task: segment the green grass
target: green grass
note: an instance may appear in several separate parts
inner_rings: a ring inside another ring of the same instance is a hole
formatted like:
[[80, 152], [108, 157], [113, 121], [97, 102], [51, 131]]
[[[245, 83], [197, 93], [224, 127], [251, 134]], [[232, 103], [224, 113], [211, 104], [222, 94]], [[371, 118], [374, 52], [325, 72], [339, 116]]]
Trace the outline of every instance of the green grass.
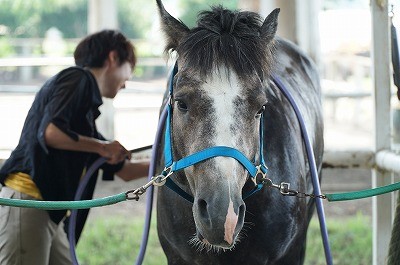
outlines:
[[[81, 265], [121, 265], [134, 264], [138, 254], [142, 235], [143, 223], [143, 218], [126, 218], [122, 216], [114, 216], [114, 217], [92, 220], [88, 222], [78, 245], [77, 252], [78, 258]], [[334, 264], [347, 265], [366, 265], [372, 263], [372, 237], [370, 221], [369, 217], [359, 215], [350, 218], [331, 220], [327, 223]], [[309, 230], [307, 244], [307, 253], [305, 265], [325, 265], [325, 259], [319, 227], [317, 218], [313, 218]], [[156, 232], [156, 226], [155, 219], [153, 216], [152, 226], [150, 232], [150, 236], [145, 258], [143, 265], [156, 265], [167, 264], [166, 258], [159, 244]]]
[[[85, 228], [77, 247], [77, 255], [80, 265], [121, 265], [134, 264], [139, 253], [144, 224], [144, 218], [126, 218], [122, 216], [115, 216], [108, 218], [93, 220], [89, 221], [85, 226]], [[145, 258], [143, 265], [154, 265], [167, 264], [167, 261], [159, 243], [157, 235], [155, 217], [153, 217], [150, 232]]]
[[[356, 216], [344, 219], [327, 220], [327, 225], [333, 260], [333, 264], [348, 265], [367, 265], [372, 264], [372, 230], [370, 218], [359, 214]], [[311, 222], [307, 238], [306, 265], [326, 265], [319, 225], [317, 218], [315, 217]]]

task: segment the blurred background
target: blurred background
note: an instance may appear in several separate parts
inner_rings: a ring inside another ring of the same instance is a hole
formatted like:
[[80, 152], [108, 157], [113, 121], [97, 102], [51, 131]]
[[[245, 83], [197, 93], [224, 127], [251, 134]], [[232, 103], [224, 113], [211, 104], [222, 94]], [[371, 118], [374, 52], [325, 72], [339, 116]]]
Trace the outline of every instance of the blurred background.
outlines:
[[[0, 0], [0, 84], [0, 124], [6, 125], [6, 129], [0, 130], [0, 158], [7, 158], [10, 151], [16, 146], [25, 116], [36, 92], [47, 78], [73, 63], [72, 53], [78, 41], [87, 34], [101, 28], [101, 24], [105, 23], [119, 29], [130, 38], [136, 47], [139, 58], [139, 63], [125, 91], [119, 94], [103, 113], [100, 125], [107, 136], [117, 139], [129, 148], [133, 148], [152, 143], [157, 123], [158, 110], [165, 85], [169, 66], [163, 53], [163, 42], [156, 11], [155, 1], [141, 0], [124, 0], [106, 1], [102, 4], [107, 11], [98, 11], [100, 0]], [[307, 20], [301, 19], [297, 30], [292, 23], [284, 23], [293, 17], [294, 1], [230, 0], [164, 0], [165, 5], [172, 15], [180, 18], [186, 25], [193, 26], [198, 12], [214, 4], [222, 4], [227, 7], [258, 11], [265, 16], [275, 7], [282, 7], [278, 34], [295, 42], [310, 54], [319, 67], [324, 95], [323, 99], [326, 125], [325, 136], [327, 148], [371, 148], [372, 130], [372, 91], [370, 51], [371, 43], [371, 23], [369, 5], [369, 0], [314, 0], [305, 2]]]
[[[98, 124], [103, 134], [112, 139], [116, 139], [129, 149], [152, 144], [157, 126], [159, 110], [172, 61], [163, 54], [163, 38], [160, 30], [155, 1], [143, 0], [0, 0], [0, 131], [0, 164], [17, 145], [25, 117], [36, 93], [47, 79], [62, 69], [74, 64], [72, 54], [78, 41], [89, 33], [105, 28], [118, 28], [133, 41], [139, 58], [138, 64], [131, 79], [127, 83], [127, 88], [118, 94], [114, 100], [106, 100]], [[190, 27], [194, 26], [198, 12], [218, 3], [229, 8], [257, 11], [265, 18], [275, 7], [281, 7], [278, 34], [296, 43], [311, 56], [319, 68], [323, 93], [326, 152], [346, 150], [373, 150], [374, 120], [373, 88], [371, 58], [371, 21], [370, 0], [309, 0], [305, 1], [279, 0], [164, 0], [165, 7], [170, 13]], [[337, 221], [357, 216], [357, 228], [366, 224], [360, 235], [366, 240], [365, 245], [355, 242], [359, 239], [346, 236], [339, 248], [342, 254], [345, 243], [361, 245], [358, 261], [352, 261], [343, 253], [344, 259], [337, 264], [371, 264], [371, 198], [357, 201], [326, 205], [327, 217]], [[322, 191], [331, 192], [357, 190], [371, 187], [371, 169], [364, 167], [347, 169], [324, 169]], [[126, 215], [127, 210], [139, 215], [143, 213], [143, 201], [135, 205], [125, 204], [92, 210], [92, 220], [99, 216], [121, 214]], [[126, 184], [117, 181], [112, 183], [104, 183], [96, 189], [96, 196], [105, 196], [126, 190]], [[394, 24], [400, 29], [400, 2], [393, 0]], [[388, 88], [392, 93], [391, 110], [395, 113], [400, 107], [398, 100], [394, 96], [396, 89], [393, 84]], [[393, 130], [391, 136], [392, 146], [396, 149], [400, 141], [400, 131]], [[349, 247], [350, 255], [356, 255], [357, 250]], [[307, 264], [323, 264], [323, 257], [321, 262], [314, 261]], [[323, 256], [320, 249], [314, 256]], [[132, 185], [136, 188], [141, 182]]]

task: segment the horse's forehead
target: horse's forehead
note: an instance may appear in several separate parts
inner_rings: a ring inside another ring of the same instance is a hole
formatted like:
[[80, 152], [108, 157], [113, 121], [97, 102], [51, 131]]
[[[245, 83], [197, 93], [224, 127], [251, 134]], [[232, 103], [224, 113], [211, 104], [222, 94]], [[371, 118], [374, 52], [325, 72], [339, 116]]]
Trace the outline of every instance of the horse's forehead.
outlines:
[[[202, 89], [212, 101], [213, 106], [212, 110], [213, 110], [212, 114], [214, 123], [214, 132], [212, 141], [217, 145], [222, 145], [234, 147], [237, 147], [238, 137], [239, 137], [235, 131], [234, 126], [236, 122], [238, 111], [236, 103], [238, 98], [242, 97], [243, 88], [242, 83], [234, 72], [229, 72], [225, 69], [220, 69], [214, 72], [202, 85]], [[232, 168], [233, 164], [229, 166]]]
[[227, 69], [220, 69], [213, 72], [202, 85], [202, 89], [210, 98], [217, 99], [223, 97], [225, 101], [230, 99], [233, 100], [240, 96], [244, 93], [244, 89], [242, 86], [242, 82], [240, 82], [239, 77], [233, 72], [228, 72]]

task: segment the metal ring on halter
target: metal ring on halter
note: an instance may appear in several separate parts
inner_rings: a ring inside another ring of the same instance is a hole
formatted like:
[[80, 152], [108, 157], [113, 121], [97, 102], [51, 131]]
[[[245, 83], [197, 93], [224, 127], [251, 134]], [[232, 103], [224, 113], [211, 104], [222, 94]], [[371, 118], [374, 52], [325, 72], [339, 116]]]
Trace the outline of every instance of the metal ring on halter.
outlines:
[[171, 165], [170, 167], [166, 167], [160, 175], [153, 177], [153, 185], [156, 186], [161, 186], [165, 185], [166, 181], [169, 176], [173, 174], [172, 167]]
[[253, 180], [256, 185], [263, 183], [266, 178], [266, 173], [261, 170], [261, 165], [257, 166], [256, 165], [257, 170], [256, 174], [254, 176]]
[[[256, 166], [257, 171], [255, 175], [254, 176], [253, 181], [254, 181], [256, 185], [261, 184], [267, 184], [267, 186], [272, 186], [272, 181], [268, 178], [267, 177], [267, 172], [262, 170], [262, 167], [265, 167], [266, 169], [265, 165], [259, 164], [261, 165]], [[268, 184], [270, 183], [271, 185]]]

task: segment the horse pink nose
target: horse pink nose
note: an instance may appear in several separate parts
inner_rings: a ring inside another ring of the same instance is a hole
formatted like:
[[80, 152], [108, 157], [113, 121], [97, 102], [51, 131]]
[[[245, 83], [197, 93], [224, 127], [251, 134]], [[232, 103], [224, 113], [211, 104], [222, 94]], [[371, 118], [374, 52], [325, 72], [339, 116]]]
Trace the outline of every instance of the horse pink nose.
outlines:
[[[243, 226], [244, 221], [245, 205], [243, 201], [239, 203], [235, 203], [230, 200], [228, 204], [216, 202], [210, 203], [203, 199], [198, 199], [195, 204], [195, 213], [197, 212], [198, 219], [196, 221], [199, 231], [206, 240], [211, 244], [226, 247], [231, 247], [234, 243], [237, 235]], [[220, 206], [224, 205], [224, 207]]]

